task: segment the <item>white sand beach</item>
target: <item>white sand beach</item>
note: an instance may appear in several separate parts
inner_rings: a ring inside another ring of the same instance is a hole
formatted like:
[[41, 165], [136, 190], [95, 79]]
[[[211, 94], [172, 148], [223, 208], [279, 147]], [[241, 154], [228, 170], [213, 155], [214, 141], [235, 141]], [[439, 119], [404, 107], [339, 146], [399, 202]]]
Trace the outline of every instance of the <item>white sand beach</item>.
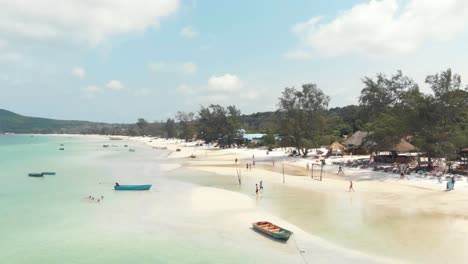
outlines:
[[[165, 169], [169, 171], [180, 168], [218, 175], [218, 180], [235, 185], [237, 181], [237, 170], [241, 175], [244, 192], [255, 200], [255, 184], [261, 180], [268, 189], [280, 187], [284, 189], [288, 195], [293, 193], [300, 198], [299, 192], [306, 201], [309, 194], [324, 194], [336, 203], [351, 201], [356, 210], [375, 210], [380, 218], [383, 214], [392, 221], [397, 221], [392, 212], [396, 210], [401, 218], [413, 219], [409, 227], [404, 225], [394, 233], [404, 236], [402, 241], [411, 249], [395, 249], [393, 253], [379, 257], [381, 252], [386, 252], [385, 248], [370, 250], [375, 260], [391, 259], [396, 256], [397, 262], [408, 260], [404, 256], [409, 256], [410, 262], [435, 263], [446, 257], [438, 252], [439, 258], [434, 258], [434, 254], [428, 253], [422, 256], [426, 250], [425, 244], [413, 245], [412, 236], [406, 229], [419, 225], [420, 230], [414, 230], [416, 238], [420, 234], [422, 240], [429, 236], [440, 250], [458, 249], [460, 244], [467, 243], [466, 239], [458, 237], [451, 242], [439, 242], [437, 236], [452, 225], [438, 225], [442, 221], [448, 221], [454, 225], [458, 234], [468, 234], [468, 224], [465, 219], [468, 215], [468, 187], [466, 182], [458, 182], [454, 191], [445, 192], [445, 183], [441, 184], [434, 180], [427, 180], [414, 177], [400, 181], [397, 175], [390, 174], [384, 179], [365, 176], [361, 177], [359, 169], [355, 169], [342, 176], [337, 176], [334, 167], [329, 165], [323, 172], [322, 181], [319, 181], [320, 167], [315, 167], [313, 181], [311, 177], [311, 172], [306, 170], [306, 164], [318, 164], [318, 160], [296, 157], [291, 159], [280, 149], [268, 152], [261, 149], [221, 149], [204, 145], [200, 146], [198, 142], [185, 143], [181, 140], [175, 140], [140, 138], [131, 138], [153, 148], [171, 150]], [[251, 210], [268, 213], [268, 218], [295, 230], [301, 230], [300, 233], [318, 239], [320, 247], [330, 242], [311, 234], [317, 227], [308, 226], [307, 219], [313, 216], [291, 211], [287, 216], [273, 214], [268, 209], [255, 207]], [[212, 192], [210, 199], [199, 200], [200, 196], [194, 196], [194, 206], [202, 211], [231, 206], [250, 205], [246, 199], [238, 199], [234, 205], [224, 199], [223, 194]], [[457, 262], [465, 259], [461, 247], [459, 252], [448, 258]], [[387, 223], [387, 219], [381, 219], [383, 225], [390, 225], [382, 233], [390, 232], [394, 222]], [[355, 193], [348, 193], [349, 179], [353, 179]], [[424, 234], [425, 228], [435, 228], [435, 234], [430, 236]], [[278, 209], [275, 204], [275, 210], [285, 210], [292, 205], [285, 202], [282, 209]], [[246, 163], [252, 163], [255, 159], [255, 164], [251, 170], [246, 169]], [[428, 224], [417, 222], [428, 218]], [[362, 170], [362, 174], [371, 173], [370, 171]], [[346, 237], [344, 244], [352, 240]], [[192, 177], [193, 182], [197, 182], [196, 176]], [[217, 203], [206, 203], [211, 199]], [[285, 182], [283, 185], [283, 164]], [[250, 218], [248, 222], [252, 222], [256, 218]], [[291, 221], [299, 226], [291, 226]], [[267, 195], [276, 196], [270, 191]], [[307, 228], [302, 232], [302, 225]], [[291, 199], [290, 203], [298, 202]], [[224, 187], [213, 184], [218, 188]], [[400, 240], [396, 237], [394, 242]], [[400, 253], [404, 258], [399, 258]], [[302, 236], [297, 235], [298, 240]]]

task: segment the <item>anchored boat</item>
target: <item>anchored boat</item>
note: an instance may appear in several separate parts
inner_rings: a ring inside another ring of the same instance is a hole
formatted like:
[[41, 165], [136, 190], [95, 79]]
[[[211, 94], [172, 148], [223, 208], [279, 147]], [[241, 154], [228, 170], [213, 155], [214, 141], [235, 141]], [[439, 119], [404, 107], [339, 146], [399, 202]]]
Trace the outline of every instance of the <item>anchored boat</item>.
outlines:
[[56, 175], [56, 172], [42, 172], [43, 175]]
[[43, 173], [29, 173], [28, 176], [33, 177], [43, 177], [44, 176]]
[[124, 190], [135, 191], [148, 190], [152, 187], [151, 183], [150, 185], [118, 185], [114, 186], [114, 189], [117, 190]]
[[290, 237], [292, 234], [292, 232], [286, 229], [280, 227], [269, 222], [265, 221], [259, 221], [261, 222], [256, 222], [251, 225], [253, 225], [253, 229], [263, 233], [277, 239], [279, 239], [287, 241]]

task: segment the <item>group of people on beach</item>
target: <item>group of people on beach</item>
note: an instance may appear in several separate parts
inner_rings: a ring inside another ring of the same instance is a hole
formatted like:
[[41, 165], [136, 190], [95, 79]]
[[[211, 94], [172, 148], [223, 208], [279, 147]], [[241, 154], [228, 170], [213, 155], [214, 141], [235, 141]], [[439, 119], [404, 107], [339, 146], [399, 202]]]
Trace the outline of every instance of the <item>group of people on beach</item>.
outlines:
[[95, 202], [99, 203], [99, 202], [103, 201], [104, 197], [105, 196], [102, 196], [99, 198], [96, 197], [96, 198], [90, 195], [90, 197], [89, 195], [86, 199], [90, 201], [91, 202]]
[[256, 194], [260, 193], [259, 192], [259, 190], [262, 190], [263, 192], [263, 184], [261, 180], [259, 183], [260, 184], [255, 184], [256, 186]]

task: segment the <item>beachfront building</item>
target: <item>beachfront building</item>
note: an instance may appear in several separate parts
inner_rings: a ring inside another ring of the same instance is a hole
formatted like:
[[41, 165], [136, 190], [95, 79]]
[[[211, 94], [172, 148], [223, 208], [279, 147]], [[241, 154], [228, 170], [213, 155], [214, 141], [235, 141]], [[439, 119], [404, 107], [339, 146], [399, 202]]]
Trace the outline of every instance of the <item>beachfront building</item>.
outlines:
[[364, 143], [366, 138], [369, 134], [369, 132], [361, 131], [356, 131], [356, 132], [352, 134], [352, 135], [342, 142], [343, 145], [347, 147], [347, 148], [351, 154], [367, 154], [369, 153], [368, 148], [364, 147]]

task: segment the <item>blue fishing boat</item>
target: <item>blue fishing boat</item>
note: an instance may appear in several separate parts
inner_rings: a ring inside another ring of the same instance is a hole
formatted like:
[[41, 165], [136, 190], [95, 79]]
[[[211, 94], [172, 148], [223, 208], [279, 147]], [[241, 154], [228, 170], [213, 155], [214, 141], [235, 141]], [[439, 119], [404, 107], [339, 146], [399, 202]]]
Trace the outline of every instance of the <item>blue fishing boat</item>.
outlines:
[[33, 177], [43, 177], [44, 176], [43, 173], [29, 173], [28, 176]]
[[43, 175], [56, 175], [56, 172], [42, 172]]
[[113, 187], [115, 188], [113, 189], [118, 190], [122, 190], [135, 191], [148, 190], [153, 186], [151, 185], [117, 185]]

